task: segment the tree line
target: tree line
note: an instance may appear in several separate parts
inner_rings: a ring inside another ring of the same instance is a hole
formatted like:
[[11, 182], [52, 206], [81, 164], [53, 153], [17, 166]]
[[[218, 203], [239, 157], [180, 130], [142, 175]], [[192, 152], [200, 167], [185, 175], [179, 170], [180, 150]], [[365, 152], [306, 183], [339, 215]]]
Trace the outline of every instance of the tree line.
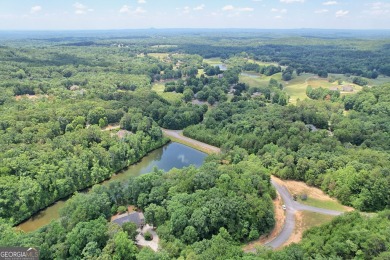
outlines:
[[[173, 259], [180, 256], [187, 257], [198, 255], [205, 257], [217, 256], [222, 248], [232, 252], [229, 245], [235, 241], [248, 241], [270, 231], [274, 225], [272, 201], [276, 194], [270, 183], [270, 174], [255, 155], [250, 156], [238, 150], [225, 155], [225, 157], [212, 157], [200, 168], [189, 167], [180, 170], [176, 169], [164, 173], [156, 169], [151, 173], [132, 178], [125, 182], [110, 182], [109, 186], [95, 185], [89, 193], [77, 193], [65, 203], [65, 207], [61, 210], [59, 219], [36, 231], [29, 233], [15, 232], [8, 223], [0, 218], [0, 228], [2, 232], [0, 243], [5, 246], [36, 246], [40, 249], [41, 259], [71, 258], [76, 259], [86, 258], [97, 259], [147, 259], [156, 258]], [[144, 211], [146, 222], [156, 226], [162, 248], [157, 254], [146, 248], [138, 250], [134, 243], [134, 226], [128, 224], [121, 227], [117, 224], [108, 221], [109, 217], [117, 211], [119, 206], [133, 204]], [[227, 165], [220, 162], [230, 158], [236, 158]], [[240, 252], [238, 248], [232, 247], [235, 253]]]
[[[206, 114], [203, 123], [189, 127], [184, 130], [185, 135], [207, 143], [222, 147], [226, 152], [237, 145], [251, 153], [257, 154], [261, 159], [264, 165], [274, 174], [282, 178], [300, 180], [319, 187], [345, 204], [364, 211], [375, 211], [385, 209], [390, 203], [389, 188], [390, 183], [387, 171], [389, 155], [388, 150], [388, 143], [385, 138], [387, 131], [387, 114], [369, 117], [356, 111], [351, 111], [347, 117], [343, 115], [344, 104], [321, 101], [307, 101], [299, 102], [297, 106], [280, 106], [276, 104], [265, 105], [260, 101], [253, 100], [221, 104]], [[372, 90], [383, 89], [378, 87]], [[365, 92], [355, 97], [362, 96]]]

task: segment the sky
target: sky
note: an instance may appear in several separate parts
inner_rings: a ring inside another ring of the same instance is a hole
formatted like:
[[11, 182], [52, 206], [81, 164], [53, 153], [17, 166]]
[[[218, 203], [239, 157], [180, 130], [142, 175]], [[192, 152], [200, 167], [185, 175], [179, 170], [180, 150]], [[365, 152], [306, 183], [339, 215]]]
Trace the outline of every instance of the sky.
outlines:
[[0, 30], [79, 30], [102, 29], [133, 29], [156, 28], [239, 28], [282, 29], [316, 28], [327, 29], [390, 29], [390, 0], [375, 1], [365, 0], [230, 0], [76, 0], [0, 0]]

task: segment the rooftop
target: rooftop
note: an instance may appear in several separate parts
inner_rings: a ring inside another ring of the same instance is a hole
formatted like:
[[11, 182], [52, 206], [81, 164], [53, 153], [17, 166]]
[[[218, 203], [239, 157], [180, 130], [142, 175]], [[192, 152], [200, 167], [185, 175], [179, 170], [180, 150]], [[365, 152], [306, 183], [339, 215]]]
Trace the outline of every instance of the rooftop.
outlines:
[[124, 223], [128, 222], [132, 222], [136, 224], [138, 225], [136, 226], [140, 226], [144, 224], [144, 217], [143, 213], [139, 212], [134, 212], [130, 213], [126, 213], [122, 215], [111, 222], [113, 222], [119, 224], [121, 227]]

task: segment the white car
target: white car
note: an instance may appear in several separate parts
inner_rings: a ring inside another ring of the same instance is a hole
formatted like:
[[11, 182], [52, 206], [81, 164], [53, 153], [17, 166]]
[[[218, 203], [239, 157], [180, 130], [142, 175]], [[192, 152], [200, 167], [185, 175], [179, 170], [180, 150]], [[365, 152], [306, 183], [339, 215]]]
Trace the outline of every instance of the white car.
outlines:
[[282, 205], [282, 209], [285, 210], [286, 210], [286, 205]]

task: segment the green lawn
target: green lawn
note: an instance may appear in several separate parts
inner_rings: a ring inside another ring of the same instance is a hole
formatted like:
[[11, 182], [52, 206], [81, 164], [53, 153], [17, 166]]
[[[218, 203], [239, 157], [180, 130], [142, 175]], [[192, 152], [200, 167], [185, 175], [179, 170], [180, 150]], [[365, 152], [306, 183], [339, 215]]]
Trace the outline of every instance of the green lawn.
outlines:
[[345, 207], [341, 204], [336, 201], [328, 201], [315, 199], [308, 197], [309, 198], [305, 201], [298, 199], [299, 202], [303, 204], [320, 208], [328, 209], [330, 210], [343, 211], [343, 212], [347, 211]]
[[248, 62], [255, 63], [256, 63], [261, 66], [268, 66], [270, 65], [279, 66], [278, 63], [274, 62], [267, 62], [257, 61], [252, 59], [248, 59]]
[[332, 220], [335, 216], [326, 215], [314, 212], [303, 211], [302, 214], [302, 231], [308, 230], [309, 228], [322, 225], [328, 223], [332, 221]]
[[[337, 87], [341, 90], [341, 86], [339, 86], [337, 80], [331, 83], [328, 78], [319, 78], [317, 75], [309, 73], [304, 73], [299, 76], [296, 76], [291, 80], [287, 83], [285, 83], [285, 90], [290, 97], [290, 103], [296, 104], [297, 100], [303, 100], [307, 98], [306, 93], [306, 88], [309, 86], [316, 88], [322, 87], [324, 88]], [[341, 91], [341, 95], [346, 95], [355, 93], [361, 91], [362, 87], [352, 83], [352, 79], [341, 74], [329, 74], [329, 77], [333, 76], [337, 79], [342, 79], [342, 85], [349, 85], [353, 86], [354, 90], [353, 92], [343, 92]]]
[[181, 101], [183, 98], [183, 94], [179, 93], [168, 92], [164, 92], [165, 87], [164, 84], [159, 83], [155, 83], [154, 85], [153, 83], [152, 90], [154, 91], [159, 95], [168, 101], [172, 103], [176, 102], [177, 101]]
[[[254, 77], [246, 75], [241, 75], [239, 76], [240, 82], [248, 84], [251, 87], [257, 87], [261, 86], [263, 87], [268, 86], [270, 79], [273, 78], [279, 81], [281, 81], [281, 78], [282, 74], [280, 73], [278, 73], [271, 76], [259, 75], [259, 77]], [[255, 73], [249, 73], [247, 74], [255, 75], [257, 74]]]
[[308, 85], [306, 82], [306, 80], [316, 75], [308, 73], [304, 73], [299, 76], [295, 76], [293, 79], [286, 83], [284, 83], [285, 89], [284, 89], [290, 97], [290, 103], [296, 104], [297, 100], [303, 100], [307, 98], [306, 93], [306, 89]]
[[220, 58], [210, 58], [208, 59], [204, 59], [203, 62], [208, 64], [212, 66], [216, 66], [217, 65], [222, 64], [222, 62]]
[[382, 76], [380, 76], [376, 79], [368, 79], [369, 83], [369, 86], [374, 86], [381, 85], [386, 83], [390, 83], [390, 77]]
[[163, 59], [165, 58], [170, 54], [166, 53], [148, 53], [148, 57], [149, 56], [159, 59]]
[[[374, 86], [381, 85], [386, 83], [390, 83], [390, 77], [382, 76], [382, 75], [375, 79], [369, 79], [367, 78], [365, 79], [369, 81], [368, 86]], [[352, 82], [354, 76], [348, 77], [342, 74], [329, 74], [329, 76], [334, 76], [335, 78], [339, 78], [343, 80], [344, 82], [344, 84], [352, 84]], [[359, 91], [362, 87], [353, 84], [353, 85], [357, 87], [357, 91]]]

